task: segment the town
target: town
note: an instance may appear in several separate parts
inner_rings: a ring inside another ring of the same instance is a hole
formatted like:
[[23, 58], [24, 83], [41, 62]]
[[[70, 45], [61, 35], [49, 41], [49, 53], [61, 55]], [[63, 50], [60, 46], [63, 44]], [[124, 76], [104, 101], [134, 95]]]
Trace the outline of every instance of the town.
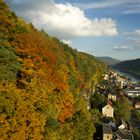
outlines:
[[95, 93], [91, 95], [90, 100], [90, 108], [88, 105], [88, 107], [91, 112], [96, 128], [96, 132], [94, 136], [94, 139], [99, 140], [135, 140], [140, 139], [140, 84], [132, 81], [129, 79], [125, 77], [120, 75], [112, 70], [109, 72], [104, 74], [102, 82], [97, 86], [94, 92]]

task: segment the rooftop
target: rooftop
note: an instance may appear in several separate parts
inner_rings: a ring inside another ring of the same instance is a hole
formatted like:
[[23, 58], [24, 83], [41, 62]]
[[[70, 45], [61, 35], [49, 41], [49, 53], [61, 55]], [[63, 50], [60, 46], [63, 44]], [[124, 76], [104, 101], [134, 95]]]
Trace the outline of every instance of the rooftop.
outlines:
[[111, 125], [105, 124], [103, 124], [103, 133], [106, 134], [112, 134], [112, 130], [110, 126]]
[[134, 84], [135, 87], [140, 87], [140, 84]]
[[116, 96], [116, 93], [112, 92], [108, 94], [108, 96], [111, 95], [112, 96]]
[[115, 133], [115, 137], [117, 137], [123, 139], [130, 140], [134, 140], [134, 138], [130, 131], [125, 129], [121, 129], [119, 130]]
[[135, 92], [133, 93], [137, 92], [140, 92], [140, 89], [127, 89], [126, 92]]
[[136, 102], [138, 103], [135, 103], [135, 105], [140, 105], [140, 102]]

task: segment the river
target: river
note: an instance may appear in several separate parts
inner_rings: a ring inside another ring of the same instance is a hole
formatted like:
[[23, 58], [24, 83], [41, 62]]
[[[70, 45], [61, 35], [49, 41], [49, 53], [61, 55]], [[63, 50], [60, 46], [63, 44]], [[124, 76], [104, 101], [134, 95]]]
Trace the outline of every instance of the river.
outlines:
[[118, 69], [114, 69], [117, 73], [130, 79], [134, 82], [140, 82], [140, 79], [133, 75], [125, 72], [119, 71]]

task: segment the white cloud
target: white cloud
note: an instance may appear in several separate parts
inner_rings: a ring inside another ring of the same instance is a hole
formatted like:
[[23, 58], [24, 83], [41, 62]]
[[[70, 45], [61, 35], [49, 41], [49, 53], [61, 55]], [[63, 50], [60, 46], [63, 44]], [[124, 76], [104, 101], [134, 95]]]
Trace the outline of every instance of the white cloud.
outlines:
[[140, 35], [140, 29], [136, 29], [138, 30], [135, 30], [135, 33], [138, 35]]
[[135, 49], [131, 46], [127, 46], [124, 45], [120, 46], [114, 46], [113, 49], [117, 51], [129, 51]]
[[132, 45], [135, 50], [139, 50], [140, 48], [140, 38], [138, 37], [129, 37], [126, 43], [127, 44], [131, 45], [131, 47]]
[[62, 42], [71, 46], [72, 44], [73, 43], [69, 40], [62, 40]]
[[86, 52], [93, 55], [93, 53], [94, 55], [96, 51], [93, 49], [91, 50], [87, 50]]
[[135, 48], [140, 48], [140, 29], [136, 29], [136, 30], [129, 32], [125, 32], [124, 34], [127, 38], [126, 44], [130, 44], [131, 46], [135, 46]]
[[124, 32], [122, 37], [124, 37], [122, 45], [119, 47], [114, 47], [113, 49], [121, 51], [128, 50], [139, 51], [140, 49], [140, 29], [135, 29], [137, 30], [126, 32]]
[[91, 50], [86, 50], [78, 49], [79, 52], [87, 53], [92, 55], [96, 52], [93, 48], [92, 50], [90, 49]]
[[123, 14], [139, 14], [140, 12], [140, 0], [139, 3], [132, 3], [131, 5], [127, 5], [125, 9], [122, 13]]
[[132, 35], [133, 36], [139, 36], [140, 34], [140, 29], [136, 29], [136, 30], [128, 32], [124, 32], [123, 35], [128, 36]]
[[77, 5], [84, 9], [92, 9], [103, 8], [114, 7], [119, 5], [134, 4], [139, 4], [140, 2], [139, 0], [106, 0], [98, 2], [94, 2], [79, 4], [74, 4]]
[[86, 17], [83, 10], [76, 6], [74, 6], [68, 3], [66, 4], [57, 4], [55, 3], [51, 0], [40, 0], [42, 1], [32, 0], [28, 1], [26, 0], [20, 1], [22, 0], [16, 0], [17, 1], [13, 4], [11, 3], [15, 1], [15, 0], [9, 1], [11, 0], [7, 0], [11, 5], [16, 12], [21, 16], [25, 17], [27, 20], [32, 22], [36, 27], [40, 29], [42, 28], [48, 32], [52, 35], [59, 37], [61, 39], [68, 40], [74, 37], [95, 36], [113, 36], [117, 35], [116, 22], [110, 18], [104, 18], [100, 19], [94, 18], [96, 19], [90, 19]]
[[136, 14], [140, 13], [140, 9], [129, 9], [131, 10], [126, 10], [121, 13], [123, 14]]
[[108, 10], [111, 10], [111, 13], [115, 8], [115, 11], [114, 12], [122, 14], [133, 14], [140, 13], [140, 0], [105, 0], [103, 1], [93, 2], [78, 4], [80, 3], [75, 3], [76, 6], [77, 4], [80, 8], [88, 10], [89, 9], [102, 9], [105, 8], [103, 9], [111, 8]]
[[83, 9], [91, 9], [104, 8], [115, 6], [121, 4], [122, 4], [122, 2], [117, 0], [117, 1], [108, 0], [108, 1], [97, 2], [93, 2], [80, 4], [74, 4], [77, 5]]

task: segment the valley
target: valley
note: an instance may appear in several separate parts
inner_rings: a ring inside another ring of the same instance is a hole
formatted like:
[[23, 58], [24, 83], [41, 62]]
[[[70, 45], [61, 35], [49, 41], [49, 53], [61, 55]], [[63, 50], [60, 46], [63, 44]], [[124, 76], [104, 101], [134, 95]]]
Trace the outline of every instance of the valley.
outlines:
[[[140, 140], [140, 58], [127, 61], [122, 61], [109, 57], [95, 57], [96, 54], [110, 54], [114, 51], [114, 57], [118, 55], [118, 51], [124, 51], [124, 49], [129, 49], [133, 50], [135, 48], [124, 46], [110, 46], [104, 49], [105, 45], [110, 44], [109, 40], [114, 39], [119, 34], [116, 27], [116, 21], [110, 18], [92, 19], [87, 18], [82, 8], [83, 7], [65, 2], [62, 3], [51, 0], [42, 1], [30, 0], [0, 0], [0, 140], [116, 140], [120, 139], [133, 140]], [[96, 44], [97, 40], [103, 45]], [[105, 52], [110, 48], [110, 53]], [[88, 50], [81, 51], [83, 48]], [[76, 15], [81, 18], [76, 18]], [[89, 54], [90, 50], [93, 52]], [[97, 7], [99, 5], [95, 3]], [[136, 32], [139, 34], [139, 30]], [[96, 48], [94, 52], [94, 47]]]

